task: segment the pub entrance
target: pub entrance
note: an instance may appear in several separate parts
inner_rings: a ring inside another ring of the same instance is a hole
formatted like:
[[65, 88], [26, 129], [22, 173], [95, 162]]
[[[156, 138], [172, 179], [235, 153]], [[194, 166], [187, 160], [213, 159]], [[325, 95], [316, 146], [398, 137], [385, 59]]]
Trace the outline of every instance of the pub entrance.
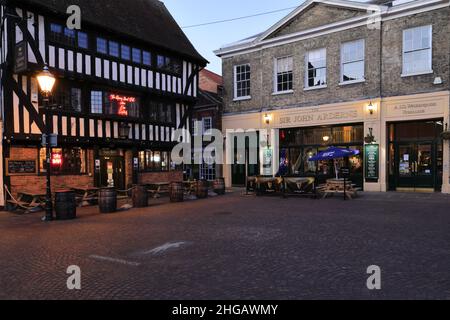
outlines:
[[100, 183], [101, 187], [114, 187], [120, 190], [125, 190], [125, 162], [122, 150], [116, 150], [104, 149], [100, 151]]
[[[246, 182], [246, 177], [256, 176], [260, 174], [259, 149], [259, 134], [257, 131], [252, 140], [249, 136], [245, 136], [245, 149], [238, 150], [241, 148], [238, 136], [232, 136], [232, 139], [234, 139], [234, 143], [233, 155], [234, 161], [231, 166], [232, 176], [232, 185], [238, 187], [245, 186]], [[256, 157], [256, 164], [249, 163]]]
[[411, 122], [393, 123], [388, 126], [389, 134], [389, 189], [399, 191], [422, 192], [427, 192], [440, 191], [442, 186], [443, 168], [443, 145], [440, 136], [443, 130], [443, 124], [442, 120], [431, 120], [427, 121], [419, 121]]

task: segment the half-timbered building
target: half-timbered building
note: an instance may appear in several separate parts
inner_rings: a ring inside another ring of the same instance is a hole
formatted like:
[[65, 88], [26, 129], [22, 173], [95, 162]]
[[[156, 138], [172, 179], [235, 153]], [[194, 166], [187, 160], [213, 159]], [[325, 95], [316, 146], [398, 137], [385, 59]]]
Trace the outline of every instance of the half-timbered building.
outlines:
[[[131, 184], [182, 179], [182, 170], [172, 164], [169, 154], [173, 146], [172, 133], [179, 128], [188, 128], [190, 123], [189, 113], [196, 100], [198, 88], [198, 71], [208, 63], [195, 49], [172, 17], [162, 2], [155, 0], [131, 0], [123, 1], [89, 0], [2, 0], [0, 13], [2, 24], [1, 34], [2, 96], [1, 111], [3, 123], [3, 182], [14, 194], [20, 191], [43, 191], [45, 186], [45, 152], [40, 141], [45, 128], [43, 104], [35, 75], [47, 64], [50, 70], [57, 78], [49, 103], [51, 110], [51, 131], [58, 136], [58, 146], [53, 149], [51, 161], [54, 189], [75, 186], [114, 186], [122, 190]], [[74, 4], [81, 8], [81, 29], [69, 29], [66, 23], [69, 16], [66, 8]]]

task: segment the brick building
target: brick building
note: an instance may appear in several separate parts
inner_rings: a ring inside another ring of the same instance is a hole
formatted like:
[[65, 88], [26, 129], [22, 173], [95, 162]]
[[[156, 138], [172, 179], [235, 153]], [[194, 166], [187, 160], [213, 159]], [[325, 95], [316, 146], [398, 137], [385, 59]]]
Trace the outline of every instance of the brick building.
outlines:
[[[112, 186], [125, 190], [130, 184], [180, 180], [184, 177], [181, 169], [172, 163], [169, 154], [176, 142], [171, 139], [174, 130], [189, 127], [192, 108], [198, 98], [198, 71], [208, 63], [195, 49], [172, 17], [162, 2], [155, 0], [131, 0], [127, 1], [87, 0], [54, 1], [50, 0], [1, 0], [0, 18], [5, 22], [1, 31], [2, 49], [1, 61], [2, 73], [1, 115], [4, 125], [1, 185], [5, 185], [15, 194], [22, 192], [43, 192], [45, 184], [45, 151], [41, 146], [41, 135], [44, 131], [43, 102], [36, 79], [37, 74], [46, 63], [57, 80], [50, 99], [51, 113], [50, 130], [58, 136], [58, 146], [52, 150], [51, 164], [53, 190], [61, 188], [96, 186]], [[67, 7], [77, 4], [81, 10], [81, 30], [66, 27]], [[17, 56], [21, 49], [25, 56]], [[19, 57], [22, 64], [18, 70]]]
[[[223, 129], [258, 129], [260, 140], [267, 140], [264, 130], [270, 128], [269, 143], [274, 152], [264, 158], [264, 144], [259, 151], [259, 164], [248, 169], [251, 174], [276, 174], [281, 160], [288, 165], [290, 175], [317, 175], [319, 180], [334, 176], [334, 167], [326, 162], [309, 162], [311, 156], [331, 145], [361, 150], [360, 155], [340, 164], [350, 167], [352, 180], [368, 191], [406, 190], [411, 191], [441, 191], [450, 194], [449, 173], [450, 157], [449, 142], [441, 138], [449, 123], [450, 1], [423, 0], [377, 1], [372, 3], [337, 0], [320, 1], [308, 0], [275, 25], [258, 35], [223, 47], [215, 52], [223, 60], [224, 98]], [[228, 164], [224, 169], [227, 185], [245, 183], [245, 163]]]
[[[191, 127], [192, 139], [197, 135], [203, 135], [210, 129], [216, 129], [221, 130], [222, 126], [222, 120], [221, 116], [222, 112], [222, 98], [223, 84], [221, 76], [207, 69], [202, 69], [199, 73], [199, 93], [198, 100], [193, 109], [192, 116], [192, 125]], [[204, 164], [190, 165], [185, 167], [185, 179], [205, 179], [210, 181], [222, 176], [222, 164], [212, 164], [202, 163]], [[210, 142], [204, 142], [202, 146], [202, 153], [207, 145]]]

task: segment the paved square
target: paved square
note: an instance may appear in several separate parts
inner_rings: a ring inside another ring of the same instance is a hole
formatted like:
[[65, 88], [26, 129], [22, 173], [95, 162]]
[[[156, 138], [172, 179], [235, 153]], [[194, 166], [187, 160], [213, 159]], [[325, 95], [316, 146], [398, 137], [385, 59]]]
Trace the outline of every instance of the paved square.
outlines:
[[[450, 299], [450, 197], [438, 194], [365, 194], [356, 200], [344, 202], [341, 198], [322, 200], [291, 198], [243, 196], [236, 192], [225, 196], [176, 204], [167, 203], [110, 215], [99, 215], [96, 207], [80, 210], [79, 220], [44, 224], [39, 221], [41, 213], [20, 216], [0, 212], [0, 299], [271, 299], [436, 299]], [[382, 271], [382, 291], [369, 291], [366, 286], [367, 268], [371, 265], [379, 265]], [[81, 268], [82, 290], [70, 292], [66, 286], [66, 268], [74, 264]]]

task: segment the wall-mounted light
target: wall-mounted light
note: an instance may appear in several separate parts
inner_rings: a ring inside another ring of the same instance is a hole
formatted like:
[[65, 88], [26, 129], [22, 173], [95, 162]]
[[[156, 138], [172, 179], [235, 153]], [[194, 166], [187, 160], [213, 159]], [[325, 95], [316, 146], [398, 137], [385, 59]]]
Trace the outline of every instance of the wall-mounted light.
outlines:
[[270, 125], [270, 124], [272, 120], [272, 115], [267, 113], [264, 115], [264, 123], [265, 121], [266, 125]]
[[368, 106], [367, 107], [368, 112], [369, 110], [370, 115], [373, 115], [374, 114], [376, 110], [376, 107], [372, 102], [371, 100]]
[[325, 143], [328, 143], [330, 140], [331, 139], [330, 136], [326, 135], [324, 136], [322, 137], [324, 138], [322, 138]]

